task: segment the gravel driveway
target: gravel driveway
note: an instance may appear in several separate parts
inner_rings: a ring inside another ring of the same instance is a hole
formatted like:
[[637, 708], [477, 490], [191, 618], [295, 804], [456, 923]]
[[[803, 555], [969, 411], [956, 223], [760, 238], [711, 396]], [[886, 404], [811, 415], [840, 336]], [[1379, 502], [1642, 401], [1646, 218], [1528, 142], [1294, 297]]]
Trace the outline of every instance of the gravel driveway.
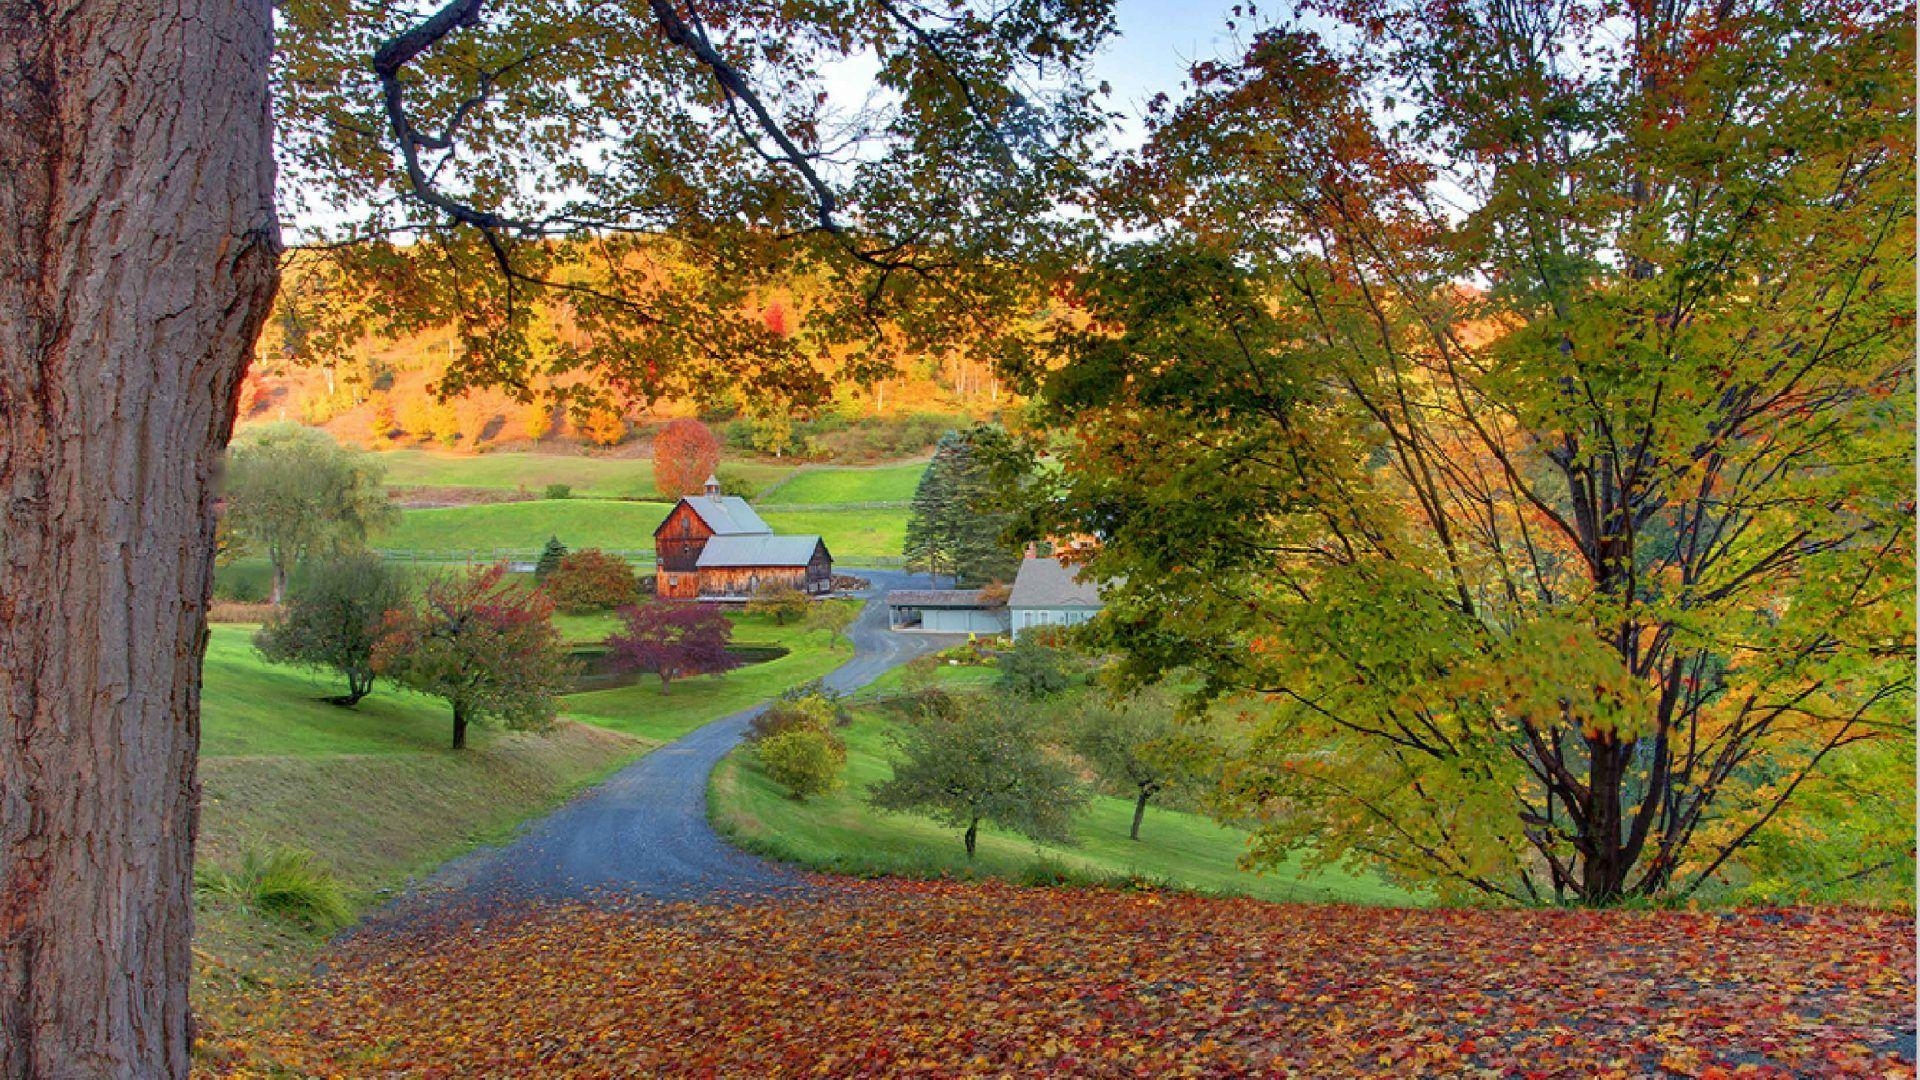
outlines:
[[[505, 845], [483, 849], [445, 864], [396, 907], [416, 916], [422, 903], [429, 908], [506, 900], [558, 899], [613, 895], [679, 900], [763, 895], [805, 889], [804, 875], [732, 848], [709, 827], [706, 816], [706, 789], [710, 771], [741, 738], [764, 703], [710, 723], [657, 750], [527, 828]], [[825, 677], [826, 684], [841, 693], [861, 687], [892, 667], [965, 639], [942, 635], [898, 634], [888, 631], [884, 592], [913, 583], [913, 577], [899, 572], [851, 571], [874, 582], [865, 610], [848, 632], [856, 648], [855, 656]]]

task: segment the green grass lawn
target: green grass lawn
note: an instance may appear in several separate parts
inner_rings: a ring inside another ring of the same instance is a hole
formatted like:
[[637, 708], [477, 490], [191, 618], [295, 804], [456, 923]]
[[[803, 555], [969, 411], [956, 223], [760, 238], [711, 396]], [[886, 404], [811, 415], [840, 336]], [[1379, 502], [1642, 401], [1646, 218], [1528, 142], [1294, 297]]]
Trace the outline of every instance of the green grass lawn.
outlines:
[[1244, 848], [1244, 835], [1201, 816], [1149, 807], [1139, 843], [1127, 838], [1133, 805], [1126, 799], [1101, 796], [1080, 822], [1078, 846], [1044, 845], [983, 826], [976, 859], [969, 865], [958, 830], [915, 815], [885, 814], [866, 806], [866, 790], [891, 775], [886, 722], [878, 710], [861, 710], [851, 727], [842, 729], [849, 752], [845, 786], [835, 794], [803, 803], [792, 800], [759, 770], [746, 749], [735, 750], [715, 771], [710, 790], [710, 812], [717, 827], [741, 845], [777, 858], [831, 871], [929, 876], [971, 874], [1019, 879], [1031, 877], [1036, 863], [1050, 863], [1074, 873], [1099, 877], [1129, 876], [1210, 892], [1241, 894], [1274, 901], [1330, 901], [1387, 904], [1415, 903], [1412, 895], [1374, 878], [1332, 870], [1308, 877], [1292, 865], [1262, 875], [1241, 871], [1234, 862]]
[[761, 500], [774, 505], [832, 504], [891, 501], [904, 502], [911, 499], [926, 468], [924, 461], [871, 467], [804, 467], [773, 488], [762, 493]]
[[374, 538], [371, 545], [381, 551], [417, 553], [479, 552], [483, 555], [496, 551], [530, 557], [538, 554], [550, 537], [557, 536], [569, 549], [596, 548], [623, 551], [652, 551], [652, 533], [671, 507], [666, 503], [579, 499], [490, 504], [404, 511], [399, 526]]
[[902, 552], [908, 514], [904, 507], [874, 510], [807, 510], [763, 512], [761, 516], [777, 533], [821, 535], [837, 562], [854, 566], [867, 557], [899, 558]]
[[[550, 484], [567, 483], [576, 497], [658, 499], [650, 458], [622, 458], [516, 452], [457, 454], [405, 448], [378, 454], [379, 459], [386, 465], [388, 485], [410, 487], [468, 487], [513, 490], [523, 488], [539, 494]], [[727, 461], [726, 468], [761, 488], [772, 484], [795, 471], [792, 465], [748, 461]]]
[[[933, 685], [948, 690], [985, 689], [997, 681], [999, 672], [997, 667], [991, 664], [975, 665], [951, 665], [942, 663], [932, 668], [930, 674]], [[885, 697], [906, 692], [908, 679], [906, 666], [898, 666], [888, 670], [856, 693], [856, 697], [866, 699]]]

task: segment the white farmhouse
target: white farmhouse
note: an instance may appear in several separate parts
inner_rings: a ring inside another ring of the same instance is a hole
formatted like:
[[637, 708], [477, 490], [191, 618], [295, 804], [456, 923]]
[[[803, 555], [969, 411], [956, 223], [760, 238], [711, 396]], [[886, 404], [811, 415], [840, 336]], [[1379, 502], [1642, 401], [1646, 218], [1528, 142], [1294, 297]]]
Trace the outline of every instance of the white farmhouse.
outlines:
[[1030, 556], [1022, 560], [1007, 602], [1014, 634], [1036, 626], [1071, 626], [1086, 622], [1101, 610], [1103, 603], [1094, 582], [1081, 578], [1079, 566], [1066, 564], [1051, 556]]

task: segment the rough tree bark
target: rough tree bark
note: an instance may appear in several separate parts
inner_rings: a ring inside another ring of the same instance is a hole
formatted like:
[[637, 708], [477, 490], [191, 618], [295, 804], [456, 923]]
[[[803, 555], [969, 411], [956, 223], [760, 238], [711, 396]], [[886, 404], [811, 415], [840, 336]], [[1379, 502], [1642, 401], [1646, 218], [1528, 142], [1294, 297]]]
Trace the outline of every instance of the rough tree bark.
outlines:
[[213, 545], [214, 471], [232, 425], [238, 384], [276, 283], [278, 250], [268, 89], [271, 27], [267, 0], [0, 0], [0, 657], [0, 1077], [166, 1077], [188, 1072], [192, 844], [197, 816], [198, 707]]

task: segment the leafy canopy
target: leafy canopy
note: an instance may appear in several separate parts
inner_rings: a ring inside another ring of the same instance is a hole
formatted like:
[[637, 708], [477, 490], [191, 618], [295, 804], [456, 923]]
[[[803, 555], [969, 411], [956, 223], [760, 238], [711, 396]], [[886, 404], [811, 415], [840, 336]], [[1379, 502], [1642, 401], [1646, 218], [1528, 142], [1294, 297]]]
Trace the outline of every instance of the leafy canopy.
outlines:
[[556, 715], [555, 698], [564, 691], [571, 666], [564, 640], [551, 621], [552, 605], [544, 594], [509, 580], [503, 564], [440, 576], [427, 583], [416, 606], [393, 613], [375, 653], [375, 668], [414, 690], [447, 700], [454, 716], [453, 748], [463, 748], [469, 723], [496, 723], [505, 728], [539, 730], [549, 726]]
[[1079, 284], [1080, 317], [1060, 330], [1061, 364], [1042, 378], [1053, 425], [1073, 424], [1056, 524], [1103, 537], [1094, 570], [1115, 579], [1107, 624], [1136, 680], [1190, 666], [1212, 694], [1255, 690], [1269, 701], [1255, 739], [1228, 775], [1235, 813], [1259, 821], [1257, 855], [1368, 863], [1449, 894], [1597, 902], [1688, 892], [1725, 875], [1764, 831], [1789, 827], [1795, 796], [1870, 747], [1913, 745], [1913, 29], [1911, 9], [1883, 3], [1629, 7], [1600, 2], [1424, 5], [1369, 0], [1323, 7], [1328, 37], [1286, 27], [1258, 35], [1240, 62], [1197, 68], [1193, 95], [1156, 115], [1150, 144], [1118, 174], [1107, 209], [1144, 239], [1115, 248]]
[[656, 489], [667, 498], [700, 494], [707, 479], [717, 474], [721, 453], [720, 442], [710, 429], [698, 419], [682, 418], [671, 421], [654, 438], [652, 447], [653, 469]]
[[893, 735], [897, 754], [891, 778], [875, 786], [869, 795], [873, 805], [883, 810], [921, 813], [965, 831], [963, 839], [970, 858], [975, 852], [978, 825], [984, 822], [1042, 841], [1066, 843], [1073, 840], [1073, 821], [1091, 797], [1070, 768], [1045, 750], [1036, 715], [1012, 702], [990, 697], [969, 696], [952, 699], [951, 708], [927, 709], [900, 722]]
[[672, 680], [690, 674], [719, 674], [739, 666], [740, 660], [728, 650], [734, 625], [716, 606], [710, 604], [649, 601], [621, 609], [624, 628], [607, 639], [610, 657], [617, 670], [651, 672], [659, 676], [662, 694], [667, 693]]
[[259, 426], [242, 434], [227, 452], [223, 524], [244, 547], [265, 555], [274, 569], [274, 603], [282, 599], [293, 568], [310, 556], [354, 551], [363, 547], [369, 536], [398, 522], [398, 511], [389, 502], [382, 483], [385, 468], [371, 455], [340, 445], [324, 431], [287, 422]]
[[[527, 4], [524, 0], [449, 0], [440, 7], [352, 7], [341, 0], [296, 0], [280, 11], [278, 102], [284, 200], [298, 219], [344, 223], [315, 231], [335, 244], [306, 251], [312, 285], [296, 292], [315, 348], [344, 346], [375, 323], [401, 332], [448, 325], [463, 344], [438, 386], [447, 392], [484, 384], [569, 398], [584, 417], [615, 398], [691, 397], [710, 402], [737, 386], [755, 403], [826, 400], [828, 370], [863, 379], [944, 341], [990, 339], [1046, 303], [1044, 263], [1067, 256], [1089, 229], [1056, 211], [1061, 197], [1081, 183], [1106, 116], [1080, 69], [1112, 29], [1108, 0], [828, 4], [667, 2]], [[871, 71], [875, 93], [864, 104], [835, 100], [827, 76], [850, 65]], [[776, 323], [762, 314], [772, 297], [799, 290]], [[577, 331], [548, 342], [541, 330], [560, 321]]]
[[404, 575], [375, 554], [359, 553], [331, 558], [310, 567], [296, 581], [288, 604], [271, 618], [253, 639], [256, 647], [269, 661], [300, 664], [334, 671], [348, 678], [347, 694], [329, 700], [350, 707], [370, 693], [376, 677], [375, 649], [386, 628], [389, 613], [404, 608], [411, 600]]

